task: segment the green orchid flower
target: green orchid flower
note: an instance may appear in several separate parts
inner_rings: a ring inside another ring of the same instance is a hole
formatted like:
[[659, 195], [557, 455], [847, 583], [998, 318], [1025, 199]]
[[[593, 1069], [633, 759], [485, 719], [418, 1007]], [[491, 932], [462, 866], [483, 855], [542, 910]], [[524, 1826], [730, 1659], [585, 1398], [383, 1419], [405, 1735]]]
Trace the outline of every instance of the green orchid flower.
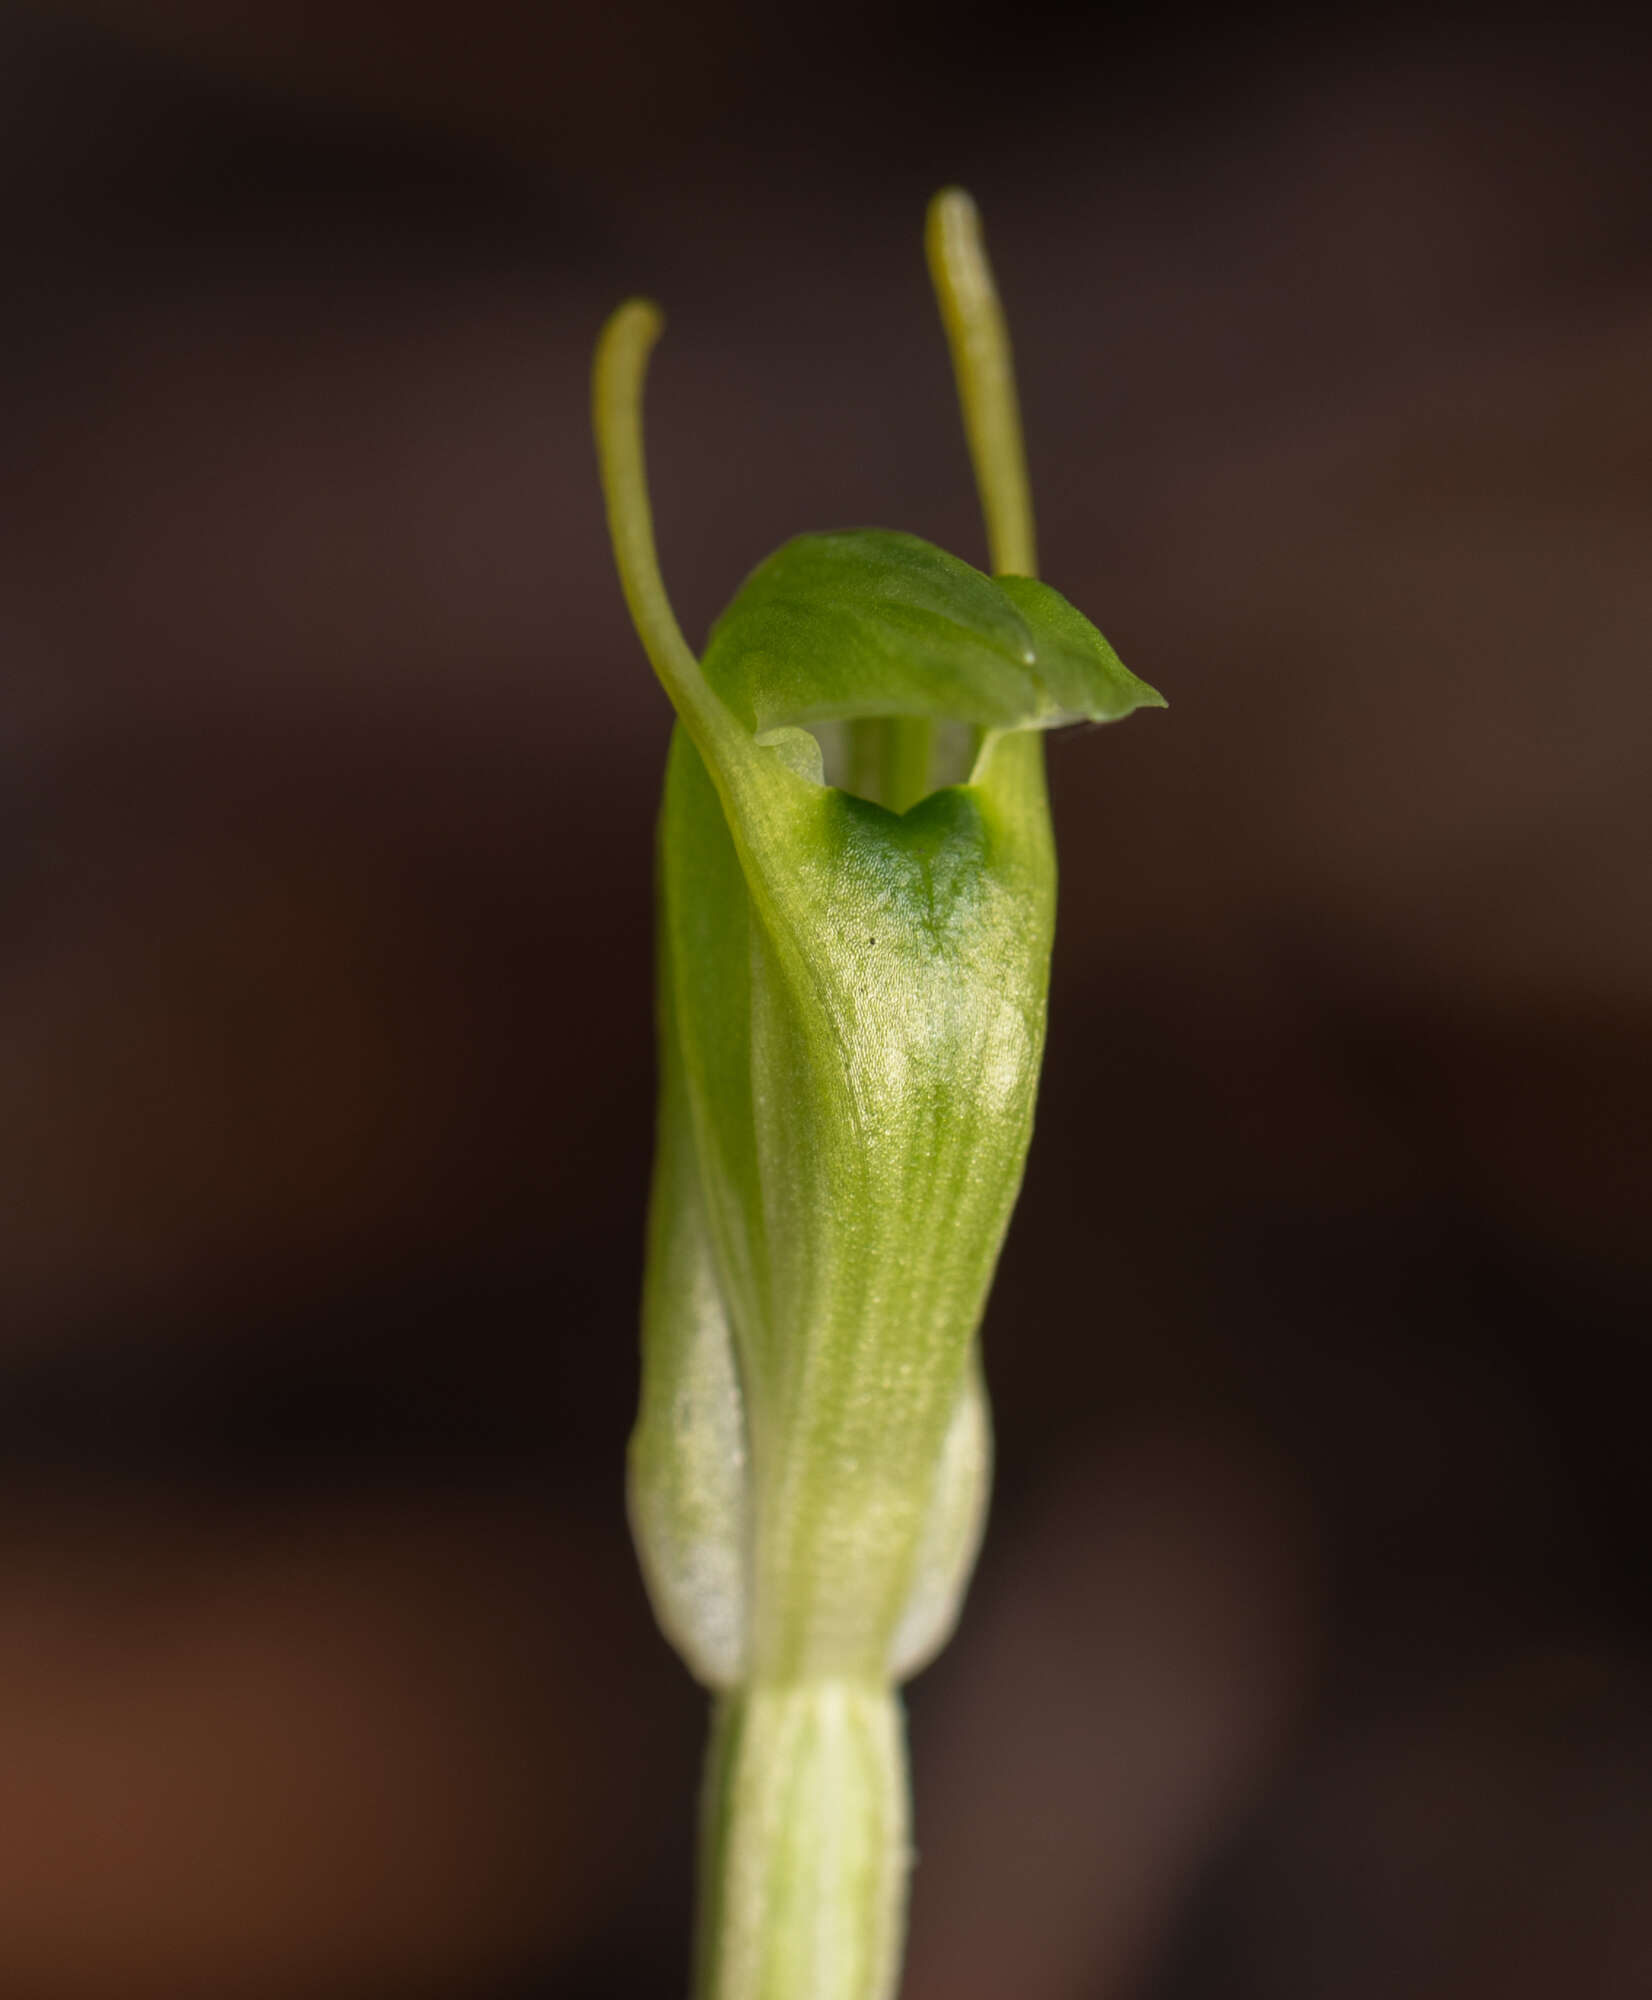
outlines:
[[629, 1508], [649, 1594], [663, 1630], [719, 1702], [706, 1793], [698, 1990], [708, 2000], [881, 2000], [897, 1978], [907, 1869], [907, 1781], [896, 1689], [951, 1633], [980, 1537], [989, 1479], [990, 1434], [977, 1330], [1026, 1159], [1043, 1041], [1056, 880], [1041, 732], [1161, 704], [1079, 612], [1037, 579], [1007, 342], [969, 199], [953, 190], [932, 205], [928, 241], [1000, 574], [990, 576], [912, 536], [877, 529], [799, 536], [749, 576], [695, 658], [671, 614], [653, 544], [641, 443], [641, 386], [661, 317], [647, 302], [622, 305], [601, 336], [595, 372], [595, 423], [617, 565], [636, 628], [676, 712], [659, 836], [660, 1112], [645, 1286], [643, 1404], [629, 1454]]

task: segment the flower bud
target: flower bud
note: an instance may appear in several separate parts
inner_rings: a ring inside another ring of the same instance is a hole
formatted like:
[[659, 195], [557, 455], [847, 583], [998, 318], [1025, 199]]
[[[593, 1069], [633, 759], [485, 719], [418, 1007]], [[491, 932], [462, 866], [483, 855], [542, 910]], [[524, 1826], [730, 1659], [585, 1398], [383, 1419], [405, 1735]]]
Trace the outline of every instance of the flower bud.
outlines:
[[[989, 1478], [990, 1427], [978, 1360], [978, 1326], [1027, 1155], [1043, 1041], [1056, 877], [1040, 732], [1161, 704], [1072, 605], [1030, 576], [989, 576], [911, 536], [869, 529], [794, 538], [751, 573], [695, 658], [673, 620], [655, 558], [642, 464], [640, 394], [659, 314], [639, 301], [613, 315], [598, 350], [595, 418], [618, 566], [635, 622], [676, 713], [658, 833], [660, 1110], [645, 1286], [643, 1395], [628, 1462], [631, 1522], [657, 1618], [694, 1673], [721, 1695], [707, 1794], [701, 1992], [721, 2000], [873, 2000], [894, 1980], [906, 1856], [904, 1763], [895, 1688], [950, 1634], [979, 1540]], [[1019, 463], [1003, 343], [981, 300], [942, 283], [943, 305], [960, 316], [959, 374], [978, 373], [971, 445]], [[930, 244], [940, 267], [968, 252], [971, 216], [941, 197]], [[1019, 469], [992, 490], [1029, 567], [1032, 537]]]
[[[662, 1112], [645, 1307], [645, 1391], [631, 1456], [632, 1517], [659, 1618], [696, 1673], [714, 1686], [828, 1675], [885, 1680], [913, 1671], [947, 1636], [974, 1551], [987, 1478], [988, 1430], [974, 1353], [977, 1328], [1026, 1157], [1043, 1036], [1056, 872], [1038, 732], [1067, 722], [1111, 720], [1159, 697], [1125, 670], [1099, 633], [1054, 591], [1032, 579], [991, 578], [911, 536], [865, 531], [798, 537], [754, 571], [714, 629], [702, 665], [682, 648], [661, 673], [677, 709], [659, 837]], [[924, 770], [904, 812], [828, 781], [822, 735], [839, 725], [923, 730], [932, 769], [938, 724], [967, 746], [959, 782], [931, 786]], [[628, 365], [632, 406], [657, 321], [634, 305], [610, 323], [605, 388]]]

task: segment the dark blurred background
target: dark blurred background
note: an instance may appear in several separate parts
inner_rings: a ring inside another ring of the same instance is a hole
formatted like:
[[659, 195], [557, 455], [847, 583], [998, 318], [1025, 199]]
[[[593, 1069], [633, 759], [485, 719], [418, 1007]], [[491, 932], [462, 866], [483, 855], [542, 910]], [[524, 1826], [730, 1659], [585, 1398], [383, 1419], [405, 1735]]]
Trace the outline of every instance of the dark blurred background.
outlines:
[[1652, 1641], [1643, 1360], [1652, 1272], [1652, 37], [1603, 13], [982, 9], [903, 0], [802, 15], [711, 5], [95, 0], [11, 10], [0, 25], [0, 208], [6, 240], [0, 577], [0, 1993], [17, 2000], [219, 1996], [657, 1996], [682, 1991], [702, 1699], [650, 1627], [621, 1517], [651, 1116], [649, 844], [668, 715], [623, 617], [603, 538], [584, 408], [589, 347], [608, 307], [647, 288], [672, 316], [653, 382], [651, 451], [664, 564], [692, 633], [787, 533], [875, 521], [981, 556], [980, 534], [918, 242], [928, 192], [960, 178], [980, 197], [1017, 335], [1046, 567], [1173, 709], [1051, 745], [1064, 878], [1047, 1075], [1030, 1176], [986, 1329], [1001, 1448], [995, 1524], [959, 1638], [910, 1694], [920, 1816], [908, 2000], [1510, 2000], [1652, 1991]]

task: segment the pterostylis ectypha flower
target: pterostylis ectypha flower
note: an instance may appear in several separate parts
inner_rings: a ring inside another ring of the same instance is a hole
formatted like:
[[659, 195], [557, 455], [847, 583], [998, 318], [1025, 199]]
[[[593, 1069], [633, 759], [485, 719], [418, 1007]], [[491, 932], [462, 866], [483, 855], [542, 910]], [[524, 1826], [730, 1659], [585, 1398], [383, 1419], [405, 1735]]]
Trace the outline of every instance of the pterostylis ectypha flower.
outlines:
[[594, 374], [595, 427], [618, 569], [637, 630], [676, 713], [659, 832], [660, 1110], [645, 1282], [642, 1403], [629, 1460], [630, 1519], [659, 1623], [717, 1703], [705, 1789], [696, 1990], [702, 2000], [885, 2000], [898, 1981], [909, 1853], [907, 1782], [898, 1689], [949, 1637], [977, 1548], [989, 1484], [990, 1430], [977, 1353], [978, 1325], [1027, 1154], [1044, 1032], [1056, 878], [1040, 733], [1161, 704], [1078, 611], [1038, 580], [1008, 344], [970, 200], [949, 190], [931, 205], [927, 243], [987, 518], [992, 576], [909, 535], [875, 529], [797, 536], [749, 575], [696, 658], [671, 614], [654, 548], [640, 440], [643, 375], [662, 321], [645, 301], [622, 305], [603, 330]]

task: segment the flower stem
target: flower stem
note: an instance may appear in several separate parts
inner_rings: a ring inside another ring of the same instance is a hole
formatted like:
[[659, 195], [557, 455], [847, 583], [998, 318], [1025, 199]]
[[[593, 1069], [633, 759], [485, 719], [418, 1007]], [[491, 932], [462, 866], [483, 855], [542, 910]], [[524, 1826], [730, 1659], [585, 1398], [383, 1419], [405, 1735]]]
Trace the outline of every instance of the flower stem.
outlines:
[[696, 2000], [889, 2000], [898, 1980], [908, 1865], [908, 1785], [901, 1715], [893, 1690], [873, 1682], [812, 1679], [778, 1684], [757, 1682], [718, 1701], [708, 1758], [702, 1811], [701, 1904], [696, 1955]]

